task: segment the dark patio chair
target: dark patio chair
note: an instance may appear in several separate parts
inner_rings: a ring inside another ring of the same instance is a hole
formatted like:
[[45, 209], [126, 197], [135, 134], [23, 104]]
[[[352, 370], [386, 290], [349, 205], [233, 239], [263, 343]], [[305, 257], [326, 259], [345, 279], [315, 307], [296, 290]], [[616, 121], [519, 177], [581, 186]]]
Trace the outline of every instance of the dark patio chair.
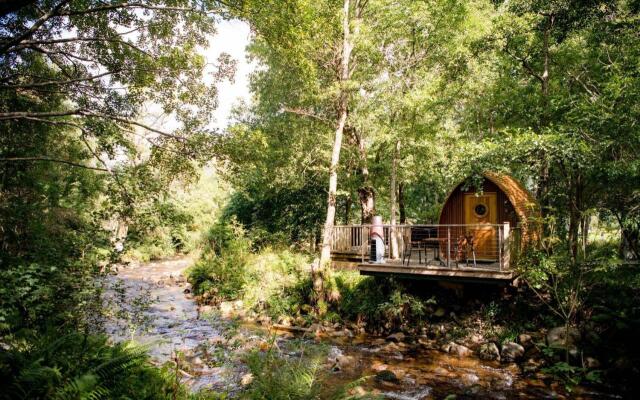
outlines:
[[432, 247], [423, 241], [424, 239], [437, 237], [437, 229], [434, 227], [419, 227], [411, 227], [410, 232], [404, 239], [405, 246], [403, 256], [403, 264], [409, 264], [413, 251], [417, 249], [419, 258], [419, 264], [422, 264], [422, 254], [424, 251], [425, 259], [425, 264], [427, 261], [427, 249]]
[[469, 265], [469, 253], [471, 253], [473, 260], [473, 266], [477, 268], [476, 259], [476, 255], [474, 239], [474, 234], [466, 234], [461, 236], [460, 236], [455, 245], [454, 250], [456, 255], [455, 260], [457, 269], [459, 266], [460, 262], [465, 261], [467, 268]]

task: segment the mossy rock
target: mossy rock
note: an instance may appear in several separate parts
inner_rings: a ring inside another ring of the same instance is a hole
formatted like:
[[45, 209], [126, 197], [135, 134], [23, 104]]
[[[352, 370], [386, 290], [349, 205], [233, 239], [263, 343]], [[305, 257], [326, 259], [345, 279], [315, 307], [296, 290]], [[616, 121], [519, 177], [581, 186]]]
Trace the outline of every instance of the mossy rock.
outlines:
[[387, 370], [383, 370], [379, 372], [375, 375], [375, 380], [381, 382], [387, 382], [398, 383], [399, 381], [398, 376], [397, 378], [396, 374], [391, 371]]

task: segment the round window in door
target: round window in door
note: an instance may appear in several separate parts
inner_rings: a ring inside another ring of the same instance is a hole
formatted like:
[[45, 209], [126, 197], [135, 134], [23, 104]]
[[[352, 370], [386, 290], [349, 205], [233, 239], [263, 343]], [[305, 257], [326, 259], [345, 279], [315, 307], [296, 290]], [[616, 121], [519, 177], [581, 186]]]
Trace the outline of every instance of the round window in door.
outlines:
[[482, 218], [486, 216], [488, 212], [488, 207], [484, 204], [477, 204], [474, 208], [474, 212], [477, 217]]

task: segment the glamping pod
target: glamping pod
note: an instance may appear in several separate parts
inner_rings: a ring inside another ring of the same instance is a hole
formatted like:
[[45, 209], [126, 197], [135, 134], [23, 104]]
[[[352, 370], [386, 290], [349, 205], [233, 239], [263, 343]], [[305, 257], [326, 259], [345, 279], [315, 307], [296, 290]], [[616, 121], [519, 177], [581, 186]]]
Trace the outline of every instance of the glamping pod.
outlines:
[[452, 235], [454, 241], [466, 236], [473, 237], [476, 256], [479, 260], [494, 261], [497, 257], [496, 244], [499, 226], [508, 223], [513, 233], [512, 237], [517, 239], [518, 250], [539, 239], [540, 234], [538, 221], [541, 215], [537, 202], [528, 190], [514, 178], [508, 175], [489, 172], [484, 172], [482, 190], [477, 192], [471, 188], [465, 188], [464, 182], [460, 183], [449, 195], [441, 211], [439, 221], [439, 236]]
[[[494, 283], [502, 284], [510, 282], [515, 276], [511, 264], [523, 248], [538, 241], [540, 237], [540, 209], [533, 196], [517, 180], [510, 176], [486, 171], [481, 188], [469, 188], [463, 181], [451, 191], [444, 204], [437, 224], [371, 225], [338, 225], [333, 227], [331, 248], [334, 265], [355, 265], [362, 275], [384, 275], [391, 274], [409, 277], [440, 280]], [[371, 257], [367, 254], [374, 248], [372, 241], [378, 237], [375, 248], [380, 257]]]

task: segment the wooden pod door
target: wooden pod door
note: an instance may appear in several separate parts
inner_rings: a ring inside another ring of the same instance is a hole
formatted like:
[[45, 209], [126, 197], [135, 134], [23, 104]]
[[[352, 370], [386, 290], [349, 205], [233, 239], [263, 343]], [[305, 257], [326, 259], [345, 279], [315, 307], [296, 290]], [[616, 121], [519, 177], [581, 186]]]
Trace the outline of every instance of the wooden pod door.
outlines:
[[498, 244], [497, 237], [498, 233], [496, 227], [498, 218], [497, 199], [497, 194], [494, 192], [486, 192], [481, 195], [473, 193], [464, 193], [465, 224], [477, 224], [479, 226], [467, 227], [467, 235], [473, 235], [476, 258], [480, 260], [494, 261], [498, 259]]

